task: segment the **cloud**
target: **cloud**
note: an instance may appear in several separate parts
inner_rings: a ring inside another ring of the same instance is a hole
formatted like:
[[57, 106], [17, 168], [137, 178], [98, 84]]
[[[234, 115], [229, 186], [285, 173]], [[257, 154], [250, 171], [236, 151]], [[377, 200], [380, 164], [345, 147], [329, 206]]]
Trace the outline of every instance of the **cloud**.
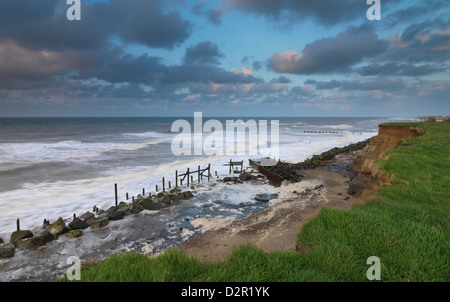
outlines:
[[314, 85], [316, 89], [321, 90], [335, 89], [338, 88], [344, 91], [354, 91], [363, 90], [361, 91], [380, 90], [391, 91], [404, 89], [406, 86], [403, 80], [397, 78], [385, 77], [375, 77], [377, 78], [372, 78], [365, 81], [358, 80], [358, 81], [353, 80], [351, 81], [341, 80], [322, 81], [318, 81], [310, 79], [304, 82], [305, 84]]
[[364, 59], [376, 56], [385, 51], [388, 45], [387, 41], [379, 39], [372, 26], [364, 25], [360, 27], [350, 27], [343, 32], [339, 33], [336, 37], [320, 39], [306, 45], [300, 55], [294, 50], [286, 51], [280, 54], [276, 53], [268, 60], [268, 67], [279, 73], [304, 74], [308, 75], [313, 74], [339, 72], [348, 72], [352, 66], [360, 62]]
[[58, 50], [68, 49], [79, 50], [90, 50], [102, 48], [109, 40], [114, 35], [126, 42], [136, 43], [152, 47], [171, 49], [183, 42], [189, 37], [192, 31], [193, 25], [190, 21], [182, 19], [180, 13], [175, 10], [169, 10], [165, 1], [161, 0], [148, 1], [144, 0], [112, 0], [108, 2], [98, 2], [90, 4], [83, 3], [82, 10], [82, 22], [68, 22], [66, 18], [67, 5], [65, 1], [47, 0], [31, 1], [1, 0], [0, 5], [0, 41], [10, 39], [27, 48]]
[[355, 71], [363, 76], [381, 75], [390, 76], [407, 76], [411, 77], [422, 76], [444, 71], [449, 68], [446, 66], [442, 66], [426, 64], [417, 66], [412, 64], [390, 62], [383, 64], [370, 64], [366, 66], [355, 69], [357, 70]]
[[218, 45], [213, 43], [209, 41], [205, 41], [197, 44], [186, 49], [185, 55], [183, 61], [187, 64], [211, 64], [216, 65], [220, 64], [219, 59], [225, 57], [219, 50]]
[[365, 18], [365, 11], [369, 8], [364, 1], [342, 0], [338, 1], [332, 0], [310, 1], [312, 0], [279, 0], [275, 1], [271, 0], [222, 0], [222, 8], [232, 9], [263, 16], [275, 21], [287, 23], [304, 21], [306, 19], [311, 19], [320, 24], [326, 26], [330, 26], [349, 21]]

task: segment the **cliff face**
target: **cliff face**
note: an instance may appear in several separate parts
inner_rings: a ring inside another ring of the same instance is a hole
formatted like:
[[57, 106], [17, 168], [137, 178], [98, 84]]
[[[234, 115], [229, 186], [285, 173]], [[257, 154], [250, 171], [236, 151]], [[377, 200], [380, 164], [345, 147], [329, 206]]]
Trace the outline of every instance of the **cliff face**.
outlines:
[[351, 167], [350, 180], [348, 193], [354, 195], [365, 195], [377, 189], [378, 187], [390, 184], [391, 178], [383, 175], [379, 173], [379, 167], [375, 162], [376, 158], [387, 159], [386, 152], [387, 151], [395, 148], [402, 144], [401, 140], [422, 135], [419, 128], [407, 126], [393, 125], [380, 125], [378, 135], [371, 138], [370, 142], [359, 154]]

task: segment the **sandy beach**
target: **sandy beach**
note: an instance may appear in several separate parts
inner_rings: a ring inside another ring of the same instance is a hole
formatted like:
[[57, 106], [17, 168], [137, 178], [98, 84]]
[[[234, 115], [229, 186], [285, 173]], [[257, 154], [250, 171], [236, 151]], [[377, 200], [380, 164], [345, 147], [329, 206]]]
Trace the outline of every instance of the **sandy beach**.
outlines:
[[[252, 214], [240, 220], [234, 221], [213, 221], [204, 223], [204, 234], [194, 237], [182, 243], [181, 247], [189, 256], [193, 256], [201, 260], [210, 261], [224, 260], [235, 249], [243, 245], [249, 244], [266, 252], [283, 251], [297, 251], [296, 238], [301, 228], [306, 222], [317, 214], [323, 206], [344, 210], [362, 202], [362, 198], [352, 196], [347, 193], [349, 176], [344, 172], [346, 163], [348, 164], [357, 153], [339, 155], [328, 167], [299, 171], [305, 178], [302, 182], [283, 185], [283, 191], [277, 199], [270, 201], [269, 206], [260, 212]], [[340, 165], [340, 169], [333, 169], [334, 164]]]

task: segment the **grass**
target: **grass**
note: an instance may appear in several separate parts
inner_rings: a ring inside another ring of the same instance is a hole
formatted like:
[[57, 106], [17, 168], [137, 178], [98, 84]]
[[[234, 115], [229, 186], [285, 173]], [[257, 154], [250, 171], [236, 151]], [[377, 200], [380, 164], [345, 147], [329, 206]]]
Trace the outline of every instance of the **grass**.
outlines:
[[299, 231], [297, 243], [303, 252], [284, 252], [266, 253], [250, 246], [243, 246], [225, 260], [217, 263], [204, 263], [189, 257], [179, 250], [171, 249], [156, 258], [149, 258], [144, 255], [136, 253], [118, 254], [101, 262], [82, 267], [82, 281], [89, 282], [96, 281], [133, 282], [152, 281], [174, 282], [213, 281], [241, 282], [328, 281], [367, 281], [366, 273], [369, 267], [366, 263], [367, 257], [376, 256], [381, 260], [381, 281], [450, 281], [449, 258], [449, 234], [450, 193], [449, 186], [450, 164], [450, 123], [414, 123], [410, 126], [420, 127], [425, 135], [407, 140], [409, 146], [397, 148], [390, 152], [389, 160], [379, 162], [384, 172], [394, 177], [393, 186], [381, 188], [375, 201], [346, 211], [324, 208]]

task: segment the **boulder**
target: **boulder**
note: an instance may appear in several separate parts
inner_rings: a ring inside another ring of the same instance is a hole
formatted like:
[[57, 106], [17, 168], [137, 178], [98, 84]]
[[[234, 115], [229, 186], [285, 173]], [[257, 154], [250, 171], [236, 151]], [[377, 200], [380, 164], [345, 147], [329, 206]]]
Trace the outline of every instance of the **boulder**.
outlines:
[[76, 238], [82, 236], [83, 232], [81, 229], [74, 229], [76, 230], [72, 230], [67, 233], [67, 236], [70, 238]]
[[109, 221], [108, 217], [98, 217], [96, 218], [92, 218], [92, 219], [88, 221], [88, 223], [92, 229], [96, 229], [104, 227], [108, 225]]
[[81, 219], [77, 217], [75, 218], [74, 218], [72, 222], [68, 225], [71, 230], [85, 229], [89, 227], [88, 223]]
[[154, 200], [148, 199], [143, 199], [141, 200], [140, 201], [140, 205], [142, 205], [142, 207], [146, 210], [155, 210], [155, 205], [153, 201]]
[[0, 244], [3, 244], [4, 242], [2, 238], [0, 236]]
[[183, 192], [183, 198], [188, 200], [194, 197], [194, 194], [190, 191], [185, 191], [187, 192]]
[[27, 238], [18, 240], [13, 244], [19, 249], [35, 249], [45, 245], [46, 244], [51, 241], [55, 238], [48, 230], [41, 230], [33, 237], [31, 238]]
[[57, 221], [52, 224], [51, 224], [46, 228], [53, 236], [57, 236], [64, 233], [68, 231], [68, 229], [65, 224], [62, 218], [60, 216]]
[[86, 222], [90, 219], [96, 216], [94, 214], [90, 212], [87, 212], [85, 213], [79, 217], [79, 218], [85, 222]]
[[116, 211], [120, 208], [119, 207], [113, 206], [109, 208], [106, 210], [107, 215], [108, 213], [108, 216], [111, 212]]
[[8, 258], [12, 258], [14, 256], [15, 252], [15, 246], [11, 243], [8, 243], [0, 245], [0, 259]]
[[21, 231], [16, 231], [12, 233], [10, 240], [10, 243], [13, 243], [17, 241], [18, 240], [22, 239], [31, 238], [34, 236], [32, 232], [28, 230], [19, 230]]
[[124, 215], [124, 213], [120, 211], [113, 211], [109, 213], [108, 218], [109, 220], [114, 221], [123, 219]]

